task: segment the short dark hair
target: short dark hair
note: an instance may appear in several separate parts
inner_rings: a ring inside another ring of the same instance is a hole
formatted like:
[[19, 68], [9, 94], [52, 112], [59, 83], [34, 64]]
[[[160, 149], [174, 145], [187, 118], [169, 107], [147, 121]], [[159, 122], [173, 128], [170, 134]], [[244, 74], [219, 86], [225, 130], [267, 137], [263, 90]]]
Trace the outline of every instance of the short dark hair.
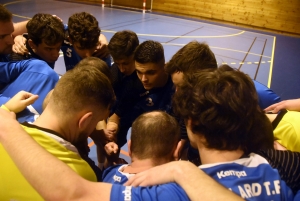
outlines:
[[192, 41], [187, 44], [175, 53], [169, 62], [166, 64], [165, 69], [168, 74], [172, 74], [176, 72], [181, 72], [185, 73], [189, 72], [193, 72], [197, 70], [212, 68], [217, 68], [217, 62], [214, 54], [206, 43], [201, 43], [197, 41]]
[[258, 104], [258, 98], [254, 84], [250, 77], [242, 72], [233, 69], [227, 65], [224, 65], [219, 68], [202, 70], [195, 72], [186, 77], [182, 86], [179, 86], [173, 98], [173, 106], [176, 113], [186, 120], [191, 120], [191, 129], [194, 134], [198, 134], [204, 136], [206, 140], [206, 147], [219, 150], [233, 150], [242, 149], [246, 155], [251, 152], [255, 152], [263, 148], [273, 148], [273, 133], [271, 124], [265, 114], [260, 108]]
[[179, 142], [180, 138], [180, 129], [178, 124], [175, 118], [166, 113], [162, 111], [153, 111], [151, 112], [142, 114], [134, 121], [132, 125], [131, 136], [131, 147], [130, 147], [132, 154], [139, 159], [153, 159], [154, 163], [156, 159], [167, 159], [171, 158], [178, 142]]
[[35, 14], [31, 20], [29, 20], [26, 26], [28, 33], [28, 39], [32, 40], [34, 44], [38, 45], [44, 41], [47, 45], [54, 45], [58, 43], [62, 43], [65, 36], [63, 23], [57, 18], [49, 14], [39, 13]]
[[12, 20], [12, 13], [6, 8], [4, 6], [0, 4], [0, 21], [3, 22], [8, 22]]
[[77, 69], [78, 67], [82, 67], [93, 66], [99, 69], [103, 74], [107, 76], [111, 83], [112, 83], [112, 74], [109, 67], [107, 65], [104, 61], [96, 57], [88, 57], [83, 59], [76, 65]]
[[147, 40], [140, 44], [136, 49], [134, 53], [134, 57], [135, 61], [142, 64], [149, 63], [164, 63], [165, 61], [164, 53], [164, 49], [162, 45], [159, 42], [151, 40]]
[[125, 57], [129, 57], [133, 55], [136, 48], [139, 44], [139, 40], [135, 32], [128, 30], [124, 30], [115, 33], [110, 40], [108, 46], [109, 51], [114, 60], [116, 60], [121, 59]]
[[107, 76], [102, 73], [99, 68], [92, 65], [81, 64], [77, 64], [78, 66], [71, 70], [66, 72], [60, 79], [56, 85], [54, 90], [49, 104], [53, 101], [52, 107], [56, 108], [56, 112], [58, 112], [64, 115], [72, 114], [83, 109], [83, 108], [91, 106], [98, 109], [101, 107], [107, 108], [114, 104], [115, 98], [114, 92], [111, 84]]
[[96, 18], [92, 15], [86, 12], [79, 12], [81, 13], [76, 13], [69, 17], [68, 24], [68, 30], [70, 39], [74, 42], [78, 42], [79, 43], [81, 48], [85, 49], [89, 49], [95, 47], [98, 43], [101, 30], [100, 30], [98, 22]]

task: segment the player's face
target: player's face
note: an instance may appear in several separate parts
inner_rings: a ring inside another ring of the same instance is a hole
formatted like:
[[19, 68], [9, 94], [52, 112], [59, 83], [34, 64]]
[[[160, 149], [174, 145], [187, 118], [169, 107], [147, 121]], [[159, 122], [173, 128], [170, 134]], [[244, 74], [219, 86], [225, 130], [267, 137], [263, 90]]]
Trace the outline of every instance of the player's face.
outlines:
[[150, 90], [153, 88], [163, 87], [165, 85], [167, 76], [164, 70], [164, 66], [163, 62], [162, 64], [149, 63], [143, 64], [136, 62], [135, 61], [136, 71], [138, 76], [143, 85], [146, 90]]
[[135, 62], [133, 56], [134, 55], [127, 57], [123, 57], [122, 59], [118, 59], [114, 60], [114, 62], [118, 67], [121, 73], [123, 73], [125, 75], [130, 75], [134, 72], [135, 68]]
[[91, 48], [82, 48], [79, 43], [80, 42], [74, 42], [73, 45], [74, 49], [76, 52], [82, 59], [93, 56], [93, 55], [97, 48], [98, 44], [95, 44], [95, 46]]
[[178, 71], [179, 72], [174, 72], [176, 73], [171, 74], [171, 76], [173, 83], [176, 88], [180, 86], [182, 84], [183, 80], [183, 73]]
[[59, 57], [59, 53], [61, 46], [62, 42], [60, 42], [54, 45], [47, 45], [43, 40], [39, 45], [35, 45], [32, 41], [29, 43], [34, 52], [45, 61], [51, 63], [55, 62], [58, 58]]
[[12, 37], [12, 33], [14, 32], [14, 27], [12, 21], [6, 22], [1, 22], [0, 20], [0, 54], [10, 54], [12, 51], [12, 46], [14, 43], [14, 41]]

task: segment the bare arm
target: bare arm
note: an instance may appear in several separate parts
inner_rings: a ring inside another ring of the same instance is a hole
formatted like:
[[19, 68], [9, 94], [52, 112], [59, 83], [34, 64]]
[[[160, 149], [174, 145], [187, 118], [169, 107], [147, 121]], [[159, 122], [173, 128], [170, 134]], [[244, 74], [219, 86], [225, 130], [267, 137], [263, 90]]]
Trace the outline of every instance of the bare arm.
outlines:
[[154, 167], [144, 172], [138, 174], [131, 178], [129, 180], [125, 185], [139, 186], [145, 186], [165, 183], [168, 182], [175, 182], [179, 184], [185, 191], [191, 200], [200, 201], [208, 200], [212, 201], [217, 200], [225, 200], [238, 201], [243, 199], [218, 183], [201, 170], [191, 163], [186, 161], [176, 161], [163, 165]]
[[22, 35], [23, 33], [27, 33], [27, 29], [26, 27], [28, 20], [26, 21], [21, 22], [17, 23], [14, 23], [14, 32], [12, 33], [13, 37], [17, 36], [18, 35]]
[[267, 111], [265, 112], [272, 111], [272, 113], [278, 113], [279, 110], [284, 109], [295, 111], [299, 111], [300, 113], [300, 99], [292, 99], [288, 100], [282, 101], [281, 102], [274, 104], [263, 110]]
[[9, 111], [17, 113], [22, 111], [28, 106], [32, 104], [38, 99], [38, 95], [35, 95], [25, 91], [20, 91], [7, 102], [6, 101], [5, 106]]
[[[106, 201], [110, 200], [110, 193], [112, 185], [103, 183], [96, 183], [90, 182], [82, 178], [66, 165], [50, 154], [36, 143], [22, 128], [17, 121], [13, 119], [12, 115], [8, 112], [0, 108], [0, 141], [22, 173], [29, 182], [45, 200], [73, 200], [102, 200]], [[18, 142], [23, 142], [21, 147]]]

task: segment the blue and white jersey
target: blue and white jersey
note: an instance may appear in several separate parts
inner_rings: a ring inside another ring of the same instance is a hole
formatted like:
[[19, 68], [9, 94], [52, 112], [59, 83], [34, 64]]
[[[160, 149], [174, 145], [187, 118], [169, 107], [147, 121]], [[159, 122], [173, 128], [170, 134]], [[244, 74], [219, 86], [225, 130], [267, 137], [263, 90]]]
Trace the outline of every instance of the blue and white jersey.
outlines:
[[114, 184], [112, 187], [110, 196], [110, 200], [115, 201], [188, 201], [190, 200], [187, 195], [181, 187], [175, 183], [167, 183], [169, 184], [157, 185], [159, 186], [145, 187], [136, 187], [126, 186]]
[[[66, 67], [66, 71], [73, 69], [82, 59], [76, 52], [71, 43], [70, 43], [66, 40], [65, 39], [61, 47], [61, 51], [63, 52], [65, 65]], [[109, 66], [107, 67], [111, 67], [111, 57], [109, 56], [105, 58], [99, 58], [101, 59]], [[64, 27], [66, 34], [68, 30], [68, 27], [65, 23]]]
[[129, 165], [114, 165], [116, 166], [112, 166], [104, 170], [102, 177], [103, 181], [104, 182], [114, 184], [123, 184], [128, 181], [129, 178], [135, 174], [131, 174], [122, 172], [123, 169]]
[[132, 201], [130, 200], [139, 201], [170, 201], [168, 200], [177, 201], [188, 201], [189, 199], [185, 192], [180, 186], [175, 183], [171, 183], [160, 185], [149, 187], [138, 187], [134, 188], [130, 186], [123, 186], [117, 184], [124, 184], [130, 177], [135, 174], [123, 173], [122, 171], [127, 165], [116, 165], [105, 170], [103, 174], [103, 182], [110, 183], [114, 184], [111, 191], [110, 200], [117, 201]]
[[281, 100], [279, 96], [269, 88], [266, 86], [255, 80], [253, 80], [258, 96], [259, 100], [259, 106], [263, 109], [264, 109], [273, 104], [280, 102]]
[[290, 188], [281, 179], [279, 174], [277, 170], [272, 168], [266, 160], [262, 157], [256, 154], [250, 154], [250, 156], [246, 158], [242, 158], [231, 162], [208, 164], [199, 166], [199, 168], [215, 179], [215, 180], [229, 189], [239, 195], [243, 198], [247, 200], [268, 200], [272, 201], [293, 200], [294, 196]]
[[[0, 62], [0, 85], [6, 86], [0, 90], [0, 105], [4, 104], [12, 97], [22, 90], [35, 94], [39, 95], [39, 97], [32, 105], [33, 109], [39, 114], [43, 113], [42, 112], [42, 104], [48, 92], [54, 88], [59, 79], [59, 77], [55, 71], [49, 67], [47, 63], [41, 60], [35, 59], [30, 59], [26, 60], [12, 62]], [[33, 121], [35, 114], [31, 112], [29, 107], [23, 111], [17, 114], [17, 118], [19, 122], [28, 121]]]

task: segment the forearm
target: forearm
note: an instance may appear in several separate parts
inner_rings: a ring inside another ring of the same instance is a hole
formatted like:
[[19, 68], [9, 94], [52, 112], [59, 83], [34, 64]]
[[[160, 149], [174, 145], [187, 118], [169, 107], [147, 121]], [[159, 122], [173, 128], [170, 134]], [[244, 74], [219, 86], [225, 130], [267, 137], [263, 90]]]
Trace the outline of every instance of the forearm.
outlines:
[[120, 122], [120, 120], [119, 116], [114, 113], [108, 120], [106, 129], [114, 132], [115, 136], [116, 134], [117, 133]]
[[21, 22], [17, 23], [14, 23], [14, 32], [12, 33], [13, 37], [17, 36], [18, 35], [22, 35], [23, 33], [27, 33], [27, 30], [26, 26], [28, 22], [28, 20], [26, 21]]
[[[63, 188], [66, 187], [71, 187], [73, 182], [75, 183], [79, 182], [77, 177], [67, 178], [68, 172], [72, 170], [47, 152], [41, 147], [20, 127], [11, 128], [11, 135], [7, 135], [1, 136], [1, 142], [4, 147], [19, 169], [32, 186], [41, 194], [41, 196], [47, 200], [63, 200], [67, 194], [72, 194], [76, 191], [70, 188]], [[53, 180], [53, 178], [57, 178], [58, 175], [55, 175], [56, 170], [59, 175], [60, 180]], [[22, 147], [17, 143], [15, 142], [22, 142]], [[55, 172], [53, 168], [53, 167], [55, 167]], [[68, 182], [73, 181], [70, 183]]]
[[[33, 140], [23, 129], [17, 122], [1, 116], [0, 142], [6, 150], [21, 172], [28, 181], [45, 200], [76, 200], [90, 197], [87, 187], [94, 183], [89, 182], [85, 180], [78, 175], [70, 168], [65, 164], [50, 154]], [[108, 201], [110, 194], [109, 188], [112, 187], [104, 185], [106, 191], [96, 191]], [[4, 113], [3, 109], [1, 109], [0, 113]], [[16, 142], [22, 142], [22, 145], [21, 145]]]
[[212, 201], [217, 200], [229, 200], [234, 201], [243, 200], [243, 199], [226, 188], [218, 183], [197, 167], [189, 162], [182, 161], [178, 164], [178, 168], [174, 168], [173, 172], [175, 182], [179, 184], [185, 191], [189, 197], [193, 201], [208, 200]]

